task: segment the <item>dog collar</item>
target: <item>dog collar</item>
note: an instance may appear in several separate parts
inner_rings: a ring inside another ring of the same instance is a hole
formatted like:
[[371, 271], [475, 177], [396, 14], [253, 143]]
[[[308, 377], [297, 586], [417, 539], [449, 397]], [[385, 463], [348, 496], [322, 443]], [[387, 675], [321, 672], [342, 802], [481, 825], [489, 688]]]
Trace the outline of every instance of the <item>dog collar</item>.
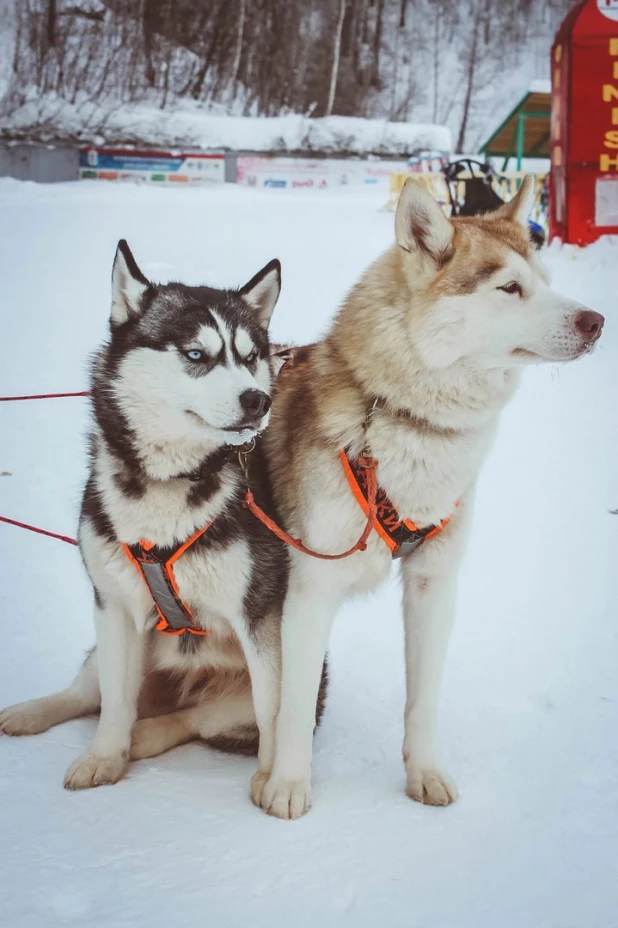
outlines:
[[446, 436], [461, 434], [464, 430], [446, 426], [442, 426], [423, 417], [417, 416], [410, 410], [403, 408], [393, 408], [386, 399], [380, 396], [374, 396], [372, 404], [367, 415], [365, 428], [369, 425], [375, 412], [379, 410], [392, 418], [402, 420], [406, 423], [424, 433], [434, 433]]
[[241, 445], [227, 445], [207, 457], [200, 465], [190, 472], [185, 472], [175, 475], [172, 479], [187, 479], [193, 482], [198, 482], [206, 477], [208, 477], [222, 469], [227, 464], [238, 460], [239, 452], [248, 454], [255, 448], [256, 442], [255, 437], [248, 442]]
[[[439, 524], [420, 527], [410, 520], [401, 518], [397, 510], [382, 488], [378, 487], [376, 497], [377, 508], [375, 529], [390, 549], [393, 559], [397, 559], [414, 551], [429, 539], [442, 531], [449, 522], [450, 518], [443, 519]], [[349, 457], [346, 450], [341, 450], [340, 457], [347, 479], [354, 495], [366, 516], [369, 512], [367, 472], [357, 459]]]

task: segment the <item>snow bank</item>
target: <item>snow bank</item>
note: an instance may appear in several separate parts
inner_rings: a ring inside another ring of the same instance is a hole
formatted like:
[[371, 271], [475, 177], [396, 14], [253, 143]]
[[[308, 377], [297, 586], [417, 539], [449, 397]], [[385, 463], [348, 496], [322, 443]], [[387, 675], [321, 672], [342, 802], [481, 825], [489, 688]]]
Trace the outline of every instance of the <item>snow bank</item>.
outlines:
[[15, 138], [35, 138], [41, 141], [67, 139], [100, 144], [132, 144], [188, 148], [203, 150], [243, 150], [261, 152], [313, 152], [405, 156], [421, 150], [451, 151], [451, 134], [446, 127], [427, 124], [398, 123], [339, 116], [311, 119], [295, 114], [270, 118], [223, 115], [193, 101], [180, 101], [163, 110], [150, 103], [103, 107], [86, 100], [73, 104], [51, 94], [44, 98], [34, 97], [2, 121], [2, 135]]

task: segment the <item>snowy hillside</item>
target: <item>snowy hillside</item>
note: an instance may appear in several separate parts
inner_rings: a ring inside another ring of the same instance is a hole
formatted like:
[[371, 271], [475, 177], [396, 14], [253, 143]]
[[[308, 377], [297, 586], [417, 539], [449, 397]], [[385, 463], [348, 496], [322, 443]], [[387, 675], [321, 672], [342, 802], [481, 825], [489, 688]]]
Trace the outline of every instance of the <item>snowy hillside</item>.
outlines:
[[[138, 4], [127, 0], [0, 0], [0, 136], [43, 139], [64, 138], [180, 145], [228, 145], [238, 128], [224, 129], [211, 121], [216, 115], [278, 117], [297, 113], [295, 129], [284, 128], [282, 146], [262, 138], [272, 130], [262, 126], [244, 130], [256, 133], [256, 149], [290, 148], [289, 130], [295, 143], [303, 143], [306, 123], [315, 117], [359, 117], [397, 124], [448, 126], [455, 151], [474, 151], [527, 90], [530, 80], [549, 78], [549, 51], [554, 35], [573, 0], [405, 0], [204, 0], [151, 0]], [[326, 150], [383, 153], [384, 148], [345, 147], [338, 143]], [[311, 150], [331, 140], [317, 132], [302, 149]], [[391, 154], [402, 153], [398, 144]]]
[[[584, 251], [552, 248], [547, 255], [557, 288], [607, 314], [606, 330], [597, 353], [567, 367], [532, 369], [504, 417], [498, 441], [482, 478], [473, 536], [462, 572], [458, 611], [441, 704], [441, 737], [447, 766], [459, 783], [461, 799], [447, 810], [420, 806], [405, 797], [401, 751], [404, 692], [400, 596], [396, 577], [373, 597], [347, 606], [336, 623], [330, 651], [332, 683], [325, 719], [316, 739], [314, 808], [305, 819], [291, 824], [268, 818], [251, 805], [247, 792], [254, 761], [228, 757], [194, 744], [135, 766], [119, 785], [72, 795], [61, 788], [64, 769], [87, 746], [95, 721], [74, 721], [35, 738], [0, 738], [0, 924], [9, 928], [157, 928], [207, 926], [219, 928], [376, 928], [616, 928], [618, 801], [616, 579], [618, 482], [616, 478], [618, 357], [615, 294], [618, 243], [601, 242]], [[232, 187], [186, 191], [92, 184], [41, 186], [4, 181], [0, 183], [0, 244], [4, 314], [0, 394], [83, 389], [87, 357], [106, 331], [110, 266], [117, 238], [126, 236], [145, 271], [154, 279], [239, 285], [275, 255], [283, 261], [283, 295], [274, 317], [274, 337], [306, 342], [322, 332], [342, 296], [364, 268], [391, 240], [393, 216], [379, 211], [383, 198], [351, 191], [276, 195]], [[91, 596], [77, 552], [67, 545], [0, 524], [3, 634], [0, 661], [0, 706], [64, 687], [92, 642]], [[0, 404], [0, 513], [73, 535], [86, 463], [87, 407], [83, 399]]]

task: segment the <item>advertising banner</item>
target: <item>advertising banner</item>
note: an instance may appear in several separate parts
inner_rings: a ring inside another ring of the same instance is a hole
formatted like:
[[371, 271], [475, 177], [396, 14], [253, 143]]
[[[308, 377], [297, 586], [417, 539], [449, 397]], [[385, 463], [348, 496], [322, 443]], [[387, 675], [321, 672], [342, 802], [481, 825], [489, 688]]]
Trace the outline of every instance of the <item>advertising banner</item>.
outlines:
[[391, 173], [407, 171], [407, 161], [370, 160], [299, 158], [273, 156], [241, 155], [237, 159], [237, 183], [250, 187], [315, 190], [351, 186], [365, 186], [382, 188], [387, 191]]
[[156, 151], [138, 151], [127, 149], [97, 148], [80, 149], [80, 179], [92, 179], [157, 183], [205, 184], [214, 183], [223, 183], [225, 179], [225, 159], [223, 154], [206, 154]]

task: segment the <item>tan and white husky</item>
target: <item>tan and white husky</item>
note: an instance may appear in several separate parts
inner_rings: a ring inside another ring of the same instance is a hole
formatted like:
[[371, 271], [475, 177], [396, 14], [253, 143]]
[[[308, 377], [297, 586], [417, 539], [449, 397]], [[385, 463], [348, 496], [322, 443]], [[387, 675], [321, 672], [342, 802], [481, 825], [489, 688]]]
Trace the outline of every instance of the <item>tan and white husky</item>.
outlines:
[[[349, 459], [368, 453], [377, 460], [377, 482], [402, 517], [422, 527], [451, 519], [442, 532], [402, 558], [407, 690], [403, 752], [410, 798], [442, 806], [456, 799], [456, 788], [439, 763], [435, 733], [440, 678], [454, 613], [457, 574], [470, 523], [476, 481], [495, 434], [500, 412], [514, 394], [522, 367], [530, 363], [570, 361], [589, 351], [601, 333], [604, 317], [552, 291], [525, 229], [533, 185], [528, 177], [514, 200], [489, 216], [448, 220], [425, 189], [410, 179], [403, 188], [396, 214], [396, 243], [369, 268], [345, 300], [326, 339], [309, 349], [302, 360], [281, 376], [266, 436], [267, 457], [277, 506], [289, 532], [320, 552], [339, 553], [355, 544], [367, 519], [352, 491], [339, 453], [345, 448]], [[339, 561], [325, 562], [291, 550], [292, 568], [282, 627], [282, 689], [271, 774], [257, 773], [252, 784], [253, 801], [270, 813], [287, 819], [299, 817], [310, 807], [312, 746], [316, 699], [332, 619], [346, 597], [376, 588], [391, 570], [392, 552], [379, 533], [373, 531], [366, 550]]]

